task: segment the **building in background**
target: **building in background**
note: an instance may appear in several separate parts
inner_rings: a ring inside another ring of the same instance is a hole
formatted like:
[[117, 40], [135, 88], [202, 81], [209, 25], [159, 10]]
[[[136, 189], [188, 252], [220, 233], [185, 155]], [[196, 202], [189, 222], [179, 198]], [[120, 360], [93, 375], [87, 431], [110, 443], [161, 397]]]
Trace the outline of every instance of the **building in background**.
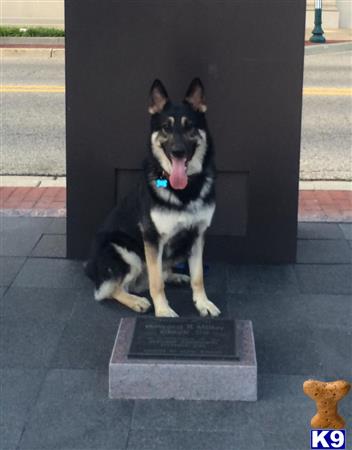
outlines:
[[[1, 25], [27, 25], [46, 26], [64, 28], [64, 0], [47, 0], [43, 1], [33, 0], [1, 0], [2, 6], [1, 11], [2, 15], [1, 20]], [[323, 21], [324, 29], [352, 28], [352, 0], [323, 0]], [[312, 28], [314, 21], [314, 0], [307, 0], [307, 5], [306, 28]]]
[[[323, 8], [323, 23], [324, 29], [328, 29], [332, 30], [340, 28], [345, 29], [352, 28], [352, 0], [322, 0]], [[307, 0], [307, 4], [306, 27], [311, 28], [314, 21], [314, 8], [315, 0]]]
[[26, 26], [30, 25], [47, 27], [64, 28], [64, 0], [46, 0], [42, 1], [34, 0], [0, 0], [1, 4], [1, 25]]

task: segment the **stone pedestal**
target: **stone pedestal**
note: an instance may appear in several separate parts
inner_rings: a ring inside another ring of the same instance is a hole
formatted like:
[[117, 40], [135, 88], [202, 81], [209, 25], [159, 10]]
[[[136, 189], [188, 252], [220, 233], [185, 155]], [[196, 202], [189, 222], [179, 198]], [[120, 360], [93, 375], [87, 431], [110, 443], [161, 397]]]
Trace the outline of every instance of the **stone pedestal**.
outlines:
[[111, 358], [109, 368], [109, 396], [113, 399], [165, 399], [251, 401], [257, 400], [257, 367], [254, 338], [251, 321], [236, 321], [238, 360], [229, 360], [161, 359], [146, 359], [128, 358], [128, 353], [134, 332], [135, 318], [126, 318], [121, 320]]

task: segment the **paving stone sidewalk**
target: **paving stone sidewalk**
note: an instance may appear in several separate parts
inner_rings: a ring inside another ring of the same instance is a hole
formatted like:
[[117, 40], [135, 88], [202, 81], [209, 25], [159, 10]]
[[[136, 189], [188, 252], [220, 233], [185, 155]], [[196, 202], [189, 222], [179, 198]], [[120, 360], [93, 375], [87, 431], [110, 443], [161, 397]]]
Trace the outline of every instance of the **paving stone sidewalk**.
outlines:
[[[41, 187], [29, 186], [25, 187], [21, 186], [0, 186], [0, 214], [6, 216], [56, 217], [66, 217], [66, 188], [61, 186], [53, 187], [54, 186]], [[352, 221], [352, 191], [339, 189], [335, 190], [321, 189], [301, 189], [299, 195], [299, 220], [304, 221], [345, 222]], [[32, 183], [37, 182], [34, 179]]]
[[[1, 265], [1, 337], [0, 341], [1, 417], [0, 450], [58, 450], [152, 449], [221, 450], [304, 450], [309, 448], [309, 422], [314, 413], [314, 403], [303, 395], [302, 382], [309, 378], [328, 380], [343, 378], [352, 381], [351, 272], [352, 224], [322, 223], [299, 223], [297, 264], [272, 266], [248, 266], [211, 263], [206, 282], [209, 297], [222, 308], [225, 316], [252, 320], [256, 341], [259, 376], [259, 401], [254, 403], [238, 402], [173, 401], [121, 401], [108, 399], [108, 363], [120, 318], [135, 314], [113, 301], [98, 303], [93, 300], [91, 283], [83, 276], [81, 262], [65, 260], [65, 218], [2, 217], [0, 221], [1, 237], [0, 259]], [[184, 316], [195, 316], [189, 288], [169, 288], [167, 292], [174, 309]], [[348, 438], [351, 443], [352, 407], [352, 394], [341, 402], [341, 410], [347, 421]]]

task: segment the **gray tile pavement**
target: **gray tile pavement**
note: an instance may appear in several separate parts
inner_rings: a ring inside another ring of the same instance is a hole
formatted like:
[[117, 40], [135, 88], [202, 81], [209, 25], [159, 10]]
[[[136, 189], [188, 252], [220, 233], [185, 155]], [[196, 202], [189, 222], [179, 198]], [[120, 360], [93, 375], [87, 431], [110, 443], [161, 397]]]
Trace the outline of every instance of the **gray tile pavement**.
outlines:
[[297, 244], [297, 263], [309, 263], [328, 264], [351, 263], [351, 249], [347, 240], [321, 240], [315, 239], [317, 240], [299, 240]]
[[327, 264], [323, 265], [319, 264], [307, 264], [305, 265], [296, 265], [295, 267], [300, 289], [302, 293], [323, 294], [352, 294], [352, 269], [351, 264], [343, 264], [337, 265]]
[[52, 222], [46, 227], [45, 232], [47, 234], [66, 234], [66, 218], [56, 218], [52, 220]]
[[226, 284], [227, 268], [227, 264], [220, 262], [213, 262], [209, 267], [204, 280], [206, 289], [210, 291], [211, 290], [217, 292], [222, 292]]
[[261, 295], [228, 295], [227, 300], [231, 315], [240, 319], [252, 319], [256, 343], [258, 366], [260, 372], [280, 373], [290, 374], [315, 373], [352, 377], [352, 371], [346, 363], [347, 359], [352, 359], [352, 343], [351, 328], [352, 306], [351, 297], [344, 295]]
[[234, 428], [232, 432], [183, 431], [174, 431], [154, 429], [155, 430], [132, 430], [130, 433], [127, 450], [182, 450], [186, 449], [193, 450], [227, 450], [231, 449], [242, 450], [248, 450], [250, 444], [252, 449], [261, 450], [266, 449], [264, 439], [260, 430], [256, 429], [250, 429], [247, 425], [237, 430]]
[[[0, 231], [12, 239], [4, 251], [20, 256], [1, 255], [1, 286], [5, 293], [0, 301], [0, 348], [3, 448], [9, 450], [147, 449], [244, 449], [248, 450], [267, 449], [303, 450], [309, 447], [309, 421], [315, 410], [314, 403], [302, 393], [302, 382], [308, 378], [330, 380], [343, 377], [352, 380], [349, 362], [351, 358], [351, 265], [347, 259], [349, 226], [334, 224], [299, 224], [298, 263], [290, 265], [248, 266], [211, 263], [205, 281], [209, 298], [217, 304], [226, 316], [252, 320], [256, 339], [259, 374], [259, 402], [124, 401], [109, 400], [107, 368], [120, 317], [136, 315], [115, 301], [96, 302], [93, 298], [93, 285], [84, 276], [80, 263], [60, 258], [65, 237], [65, 220], [60, 219], [6, 218]], [[167, 287], [167, 294], [173, 308], [183, 316], [196, 316], [189, 287]], [[352, 395], [341, 402], [341, 411], [351, 426]], [[20, 237], [21, 245], [16, 244], [16, 232]]]
[[232, 293], [259, 293], [263, 294], [268, 293], [284, 293], [288, 294], [296, 293], [299, 291], [296, 277], [292, 265], [245, 265], [229, 266], [227, 267], [227, 292]]
[[131, 428], [137, 430], [146, 430], [154, 428], [156, 423], [159, 429], [181, 431], [222, 431], [232, 432], [234, 429], [245, 426], [249, 419], [247, 412], [243, 413], [244, 402], [193, 401], [163, 400], [141, 400], [136, 401]]
[[341, 223], [340, 225], [339, 223], [340, 229], [341, 229], [343, 233], [345, 238], [349, 240], [352, 240], [352, 223]]
[[38, 287], [61, 288], [71, 288], [78, 289], [91, 286], [91, 282], [84, 276], [82, 262], [62, 259], [38, 258], [29, 258], [25, 263], [21, 271], [13, 284], [18, 287]]
[[44, 370], [15, 369], [0, 369], [1, 401], [0, 441], [0, 448], [5, 449], [16, 448], [18, 444], [26, 421], [31, 413], [33, 406], [36, 402], [45, 374]]
[[44, 320], [9, 318], [1, 317], [0, 345], [0, 368], [29, 368], [38, 369], [48, 367], [50, 361], [57, 347], [60, 337], [65, 326], [65, 322], [56, 320]]
[[325, 223], [303, 222], [298, 222], [298, 239], [326, 239], [324, 240], [332, 239], [334, 240], [339, 239], [343, 239], [345, 237], [341, 228], [338, 223]]
[[76, 301], [86, 294], [86, 291], [77, 289], [64, 289], [60, 288], [54, 289], [49, 288], [25, 287], [16, 287], [12, 286], [8, 290], [5, 295], [2, 302], [2, 307], [0, 311], [0, 316], [21, 320], [22, 319], [50, 320], [63, 321], [69, 319]]
[[0, 286], [4, 287], [8, 286], [12, 283], [16, 276], [19, 272], [25, 261], [25, 258], [21, 257], [0, 256]]
[[50, 366], [56, 368], [75, 368], [79, 369], [88, 368], [92, 369], [96, 368], [105, 369], [107, 368], [116, 333], [121, 317], [132, 316], [136, 313], [113, 300], [105, 300], [101, 302], [95, 301], [93, 297], [93, 287], [91, 286], [87, 289], [81, 290], [70, 316], [66, 322], [65, 328], [61, 336], [59, 344], [50, 362]]
[[48, 226], [52, 223], [53, 219], [49, 218], [37, 218], [37, 219], [22, 217], [12, 218], [4, 217], [0, 217], [0, 256], [28, 256]]
[[347, 362], [352, 356], [350, 343], [352, 338], [351, 333], [345, 330], [328, 330], [319, 328], [312, 330], [306, 326], [290, 326], [279, 324], [274, 328], [270, 328], [263, 330], [254, 326], [258, 365], [258, 370], [262, 373], [297, 374], [304, 374], [315, 373], [322, 377], [330, 376], [345, 377], [350, 378], [352, 374]]
[[22, 233], [25, 235], [30, 236], [33, 231], [42, 233], [46, 231], [57, 219], [50, 218], [46, 218], [18, 217], [8, 217], [0, 216], [0, 232], [8, 232], [13, 234], [18, 233], [16, 234]]
[[[307, 418], [314, 414], [314, 404], [303, 394], [302, 385], [306, 377], [294, 375], [277, 375], [269, 374], [259, 376], [259, 401], [255, 403], [230, 402], [144, 401], [137, 401], [135, 407], [131, 426], [132, 430], [129, 442], [130, 448], [181, 448], [236, 448], [290, 449], [290, 450], [307, 448], [307, 442], [308, 430], [306, 426]], [[349, 405], [345, 404], [341, 412], [346, 413]]]
[[100, 373], [90, 370], [71, 370], [53, 370], [48, 373], [38, 399], [32, 411], [31, 416], [25, 428], [19, 448], [24, 449], [59, 449], [66, 450], [70, 448], [84, 450], [93, 448], [100, 449], [122, 449], [126, 447], [133, 406], [133, 402], [127, 401], [109, 401], [107, 397], [107, 382], [106, 373]]
[[32, 251], [31, 254], [32, 257], [43, 257], [62, 258], [66, 258], [66, 236], [63, 234], [43, 234]]
[[347, 330], [351, 327], [352, 304], [350, 296], [346, 295], [319, 294], [295, 294], [291, 295], [279, 294], [249, 294], [243, 295], [227, 294], [226, 298], [230, 316], [242, 319], [250, 319], [253, 321], [255, 328], [275, 328], [278, 324], [306, 326], [310, 328], [335, 329], [337, 328]]

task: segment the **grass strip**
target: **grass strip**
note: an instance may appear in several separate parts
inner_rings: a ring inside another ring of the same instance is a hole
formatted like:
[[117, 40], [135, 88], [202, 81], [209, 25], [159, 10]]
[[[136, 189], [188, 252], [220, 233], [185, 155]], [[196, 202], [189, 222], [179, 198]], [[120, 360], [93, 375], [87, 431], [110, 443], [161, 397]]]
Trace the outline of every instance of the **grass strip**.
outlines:
[[0, 26], [0, 36], [3, 37], [65, 37], [65, 31], [61, 29], [42, 27], [20, 27]]

